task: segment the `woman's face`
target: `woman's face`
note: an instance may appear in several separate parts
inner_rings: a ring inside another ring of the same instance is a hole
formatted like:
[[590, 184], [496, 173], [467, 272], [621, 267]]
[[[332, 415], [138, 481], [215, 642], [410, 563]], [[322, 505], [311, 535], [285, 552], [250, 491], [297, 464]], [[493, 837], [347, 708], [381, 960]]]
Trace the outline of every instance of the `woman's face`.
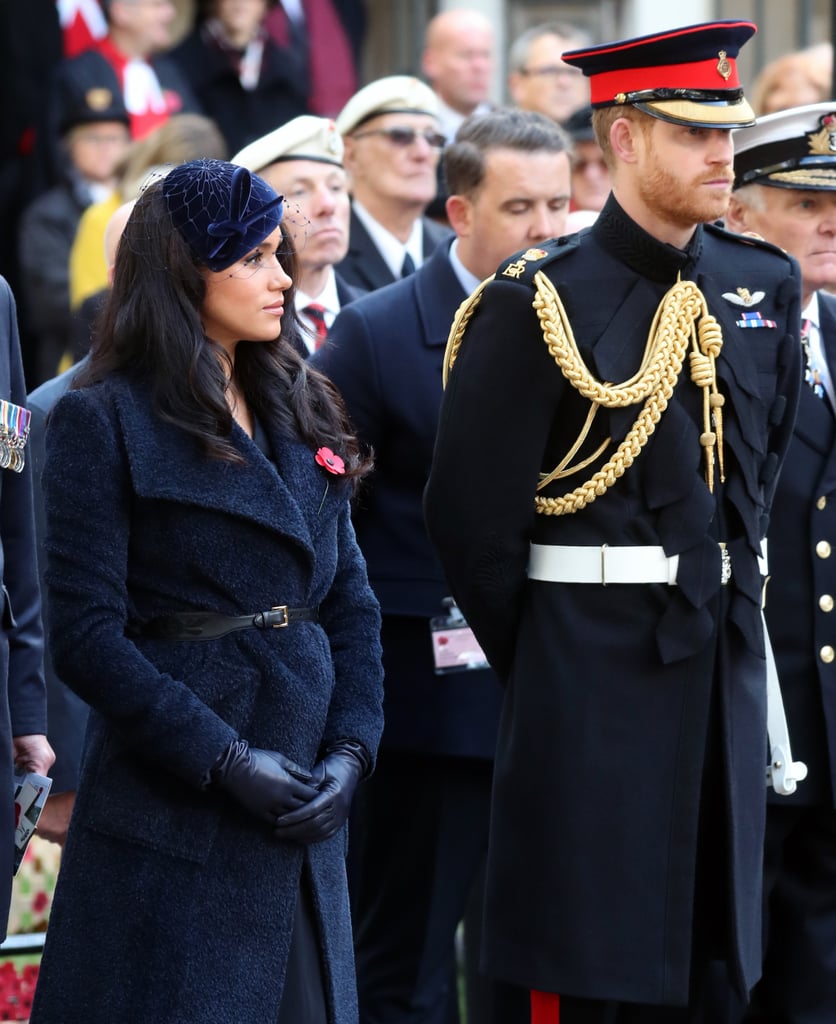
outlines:
[[200, 311], [205, 335], [224, 347], [232, 357], [238, 341], [270, 341], [279, 337], [284, 309], [284, 293], [291, 285], [291, 279], [279, 262], [278, 254], [285, 243], [279, 227], [249, 253], [231, 267], [219, 272], [205, 270], [206, 294]]

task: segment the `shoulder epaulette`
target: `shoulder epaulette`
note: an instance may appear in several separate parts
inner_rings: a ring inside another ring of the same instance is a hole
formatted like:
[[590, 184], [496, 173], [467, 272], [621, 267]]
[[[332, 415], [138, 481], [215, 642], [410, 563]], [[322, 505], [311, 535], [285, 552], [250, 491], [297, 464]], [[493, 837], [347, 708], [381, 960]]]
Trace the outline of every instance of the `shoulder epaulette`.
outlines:
[[534, 288], [534, 277], [537, 272], [576, 249], [579, 243], [578, 233], [545, 241], [540, 247], [531, 247], [514, 255], [500, 265], [495, 275], [496, 281], [513, 280]]
[[707, 222], [704, 226], [707, 231], [725, 241], [757, 248], [781, 256], [789, 262], [790, 258], [784, 249], [768, 241], [759, 235], [751, 234], [741, 234], [733, 232], [721, 225]]

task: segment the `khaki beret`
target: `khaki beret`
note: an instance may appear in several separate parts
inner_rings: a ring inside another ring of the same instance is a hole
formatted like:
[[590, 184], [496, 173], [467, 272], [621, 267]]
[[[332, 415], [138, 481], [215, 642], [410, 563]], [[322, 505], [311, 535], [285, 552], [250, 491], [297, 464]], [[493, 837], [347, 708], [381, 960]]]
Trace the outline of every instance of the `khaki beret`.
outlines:
[[296, 159], [312, 160], [342, 166], [344, 143], [333, 119], [304, 115], [295, 118], [273, 131], [250, 143], [233, 156], [231, 162], [244, 167], [256, 173], [276, 162]]
[[429, 85], [412, 76], [398, 75], [381, 78], [368, 84], [351, 97], [337, 117], [336, 124], [341, 135], [347, 135], [361, 124], [373, 117], [389, 113], [418, 113], [438, 117], [440, 112], [440, 101]]

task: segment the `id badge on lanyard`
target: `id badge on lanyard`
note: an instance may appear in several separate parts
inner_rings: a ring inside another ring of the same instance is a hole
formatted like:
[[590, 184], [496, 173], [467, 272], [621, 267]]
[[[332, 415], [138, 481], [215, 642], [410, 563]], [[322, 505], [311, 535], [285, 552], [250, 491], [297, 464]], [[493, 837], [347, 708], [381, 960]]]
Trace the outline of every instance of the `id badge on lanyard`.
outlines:
[[444, 615], [430, 619], [430, 625], [435, 675], [441, 675], [487, 668], [489, 662], [453, 598], [449, 597], [443, 600]]

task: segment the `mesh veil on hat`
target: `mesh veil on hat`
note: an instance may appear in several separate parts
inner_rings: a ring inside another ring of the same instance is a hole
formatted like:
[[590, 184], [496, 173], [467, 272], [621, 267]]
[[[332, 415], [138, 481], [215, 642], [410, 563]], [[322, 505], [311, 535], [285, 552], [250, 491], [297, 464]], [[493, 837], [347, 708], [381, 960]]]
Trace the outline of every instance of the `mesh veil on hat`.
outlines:
[[761, 117], [756, 124], [734, 132], [735, 157], [734, 162], [735, 188], [752, 182], [768, 186], [820, 191], [836, 189], [836, 102], [830, 101], [791, 108]]
[[162, 181], [161, 190], [173, 226], [181, 234], [200, 261], [213, 271], [226, 270], [256, 247], [277, 228], [282, 219], [283, 199], [261, 178], [242, 167], [221, 160], [203, 159], [184, 163], [173, 168]]
[[758, 29], [749, 21], [726, 20], [688, 26], [588, 48], [564, 52], [561, 57], [567, 64], [580, 68], [590, 80], [592, 108], [631, 105], [659, 119], [697, 127], [734, 128], [753, 123], [755, 114], [743, 95], [736, 62], [740, 48]]

